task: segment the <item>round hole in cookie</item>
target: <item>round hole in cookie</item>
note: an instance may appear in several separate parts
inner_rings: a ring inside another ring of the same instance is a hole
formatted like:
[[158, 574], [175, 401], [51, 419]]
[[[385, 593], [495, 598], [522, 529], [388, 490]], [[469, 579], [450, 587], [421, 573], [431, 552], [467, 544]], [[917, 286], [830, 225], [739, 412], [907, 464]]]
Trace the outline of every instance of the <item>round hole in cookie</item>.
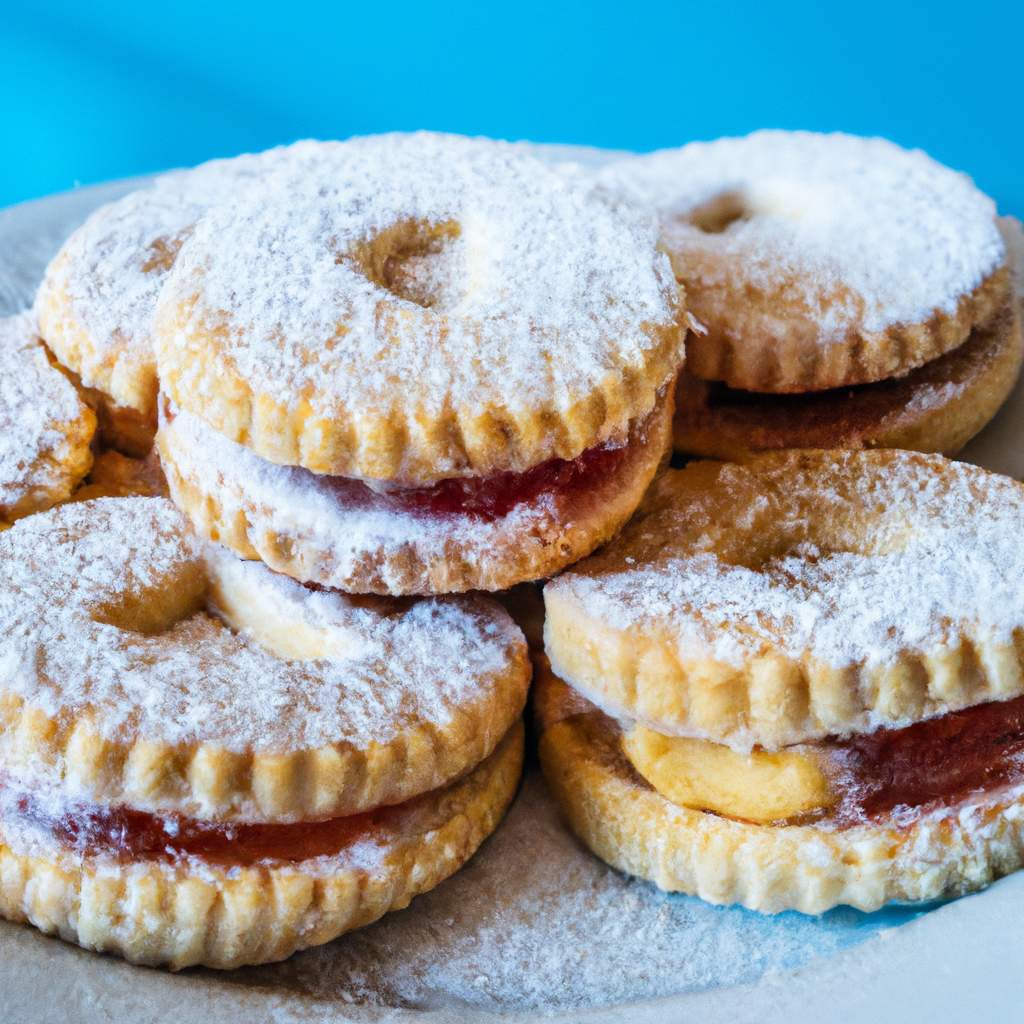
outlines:
[[159, 237], [150, 242], [145, 249], [146, 257], [141, 268], [143, 273], [147, 274], [157, 271], [164, 273], [169, 271], [176, 259], [182, 245], [190, 232], [183, 232], [175, 236], [167, 237]]
[[452, 308], [459, 300], [464, 290], [465, 269], [461, 241], [462, 232], [459, 223], [453, 220], [438, 222], [410, 219], [398, 223], [380, 232], [351, 251], [338, 257], [338, 263], [350, 263], [376, 286], [399, 298], [424, 308], [441, 311]]
[[753, 213], [746, 195], [741, 190], [729, 190], [714, 195], [684, 215], [684, 219], [704, 233], [711, 234], [722, 234], [736, 223], [750, 218]]

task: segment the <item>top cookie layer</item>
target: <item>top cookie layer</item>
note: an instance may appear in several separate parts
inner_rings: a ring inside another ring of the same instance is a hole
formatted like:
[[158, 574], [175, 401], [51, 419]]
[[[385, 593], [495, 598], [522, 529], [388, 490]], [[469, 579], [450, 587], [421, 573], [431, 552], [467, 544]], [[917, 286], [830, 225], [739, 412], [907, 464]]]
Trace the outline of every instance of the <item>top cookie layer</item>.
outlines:
[[90, 446], [96, 424], [95, 416], [82, 399], [73, 383], [52, 363], [38, 337], [33, 315], [26, 313], [0, 319], [0, 524], [48, 507], [67, 498], [92, 465]]
[[699, 462], [657, 480], [640, 513], [612, 545], [546, 585], [546, 643], [554, 671], [593, 700], [622, 717], [639, 719], [660, 733], [704, 736], [739, 747], [774, 747], [825, 736], [906, 725], [930, 715], [1024, 693], [1024, 554], [1019, 543], [1024, 525], [1024, 485], [935, 455], [890, 451], [866, 452], [782, 452], [759, 456], [742, 465]]
[[488, 754], [522, 710], [529, 674], [523, 638], [502, 608], [484, 598], [433, 599], [411, 604], [311, 592], [260, 565], [198, 550], [174, 507], [164, 499], [126, 498], [72, 504], [19, 522], [0, 538], [0, 742], [5, 770], [92, 800], [206, 818], [291, 821], [347, 814], [402, 800], [446, 783]]
[[601, 176], [659, 211], [664, 239], [679, 279], [686, 284], [689, 309], [709, 330], [690, 338], [688, 372], [755, 392], [819, 390], [898, 376], [954, 348], [1006, 301], [1005, 250], [996, 226], [994, 205], [967, 177], [942, 166], [919, 151], [906, 151], [885, 140], [798, 132], [762, 131], [749, 136], [688, 145], [614, 163]]
[[42, 335], [64, 365], [76, 372], [86, 386], [98, 389], [116, 404], [155, 419], [156, 376], [151, 331], [157, 295], [181, 245], [197, 219], [209, 205], [232, 196], [244, 181], [260, 176], [273, 161], [302, 153], [308, 146], [303, 143], [258, 154], [213, 161], [187, 171], [163, 175], [150, 186], [99, 208], [69, 237], [48, 268], [35, 301]]
[[524, 470], [551, 457], [573, 459], [590, 446], [624, 436], [630, 422], [654, 408], [656, 394], [682, 363], [678, 291], [652, 219], [605, 192], [578, 169], [546, 166], [520, 147], [486, 140], [421, 134], [370, 137], [320, 146], [318, 159], [280, 169], [271, 186], [255, 188], [204, 217], [181, 252], [158, 303], [156, 335], [162, 385], [176, 403], [266, 459], [335, 475], [425, 484], [447, 477]]

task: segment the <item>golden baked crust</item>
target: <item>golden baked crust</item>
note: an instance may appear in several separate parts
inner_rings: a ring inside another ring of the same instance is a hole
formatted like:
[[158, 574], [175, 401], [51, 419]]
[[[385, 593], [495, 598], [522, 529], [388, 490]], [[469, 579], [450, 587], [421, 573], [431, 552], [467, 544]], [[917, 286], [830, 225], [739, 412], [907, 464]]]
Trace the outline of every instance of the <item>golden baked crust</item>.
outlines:
[[272, 465], [220, 436], [186, 412], [163, 420], [157, 443], [174, 501], [199, 533], [227, 546], [242, 558], [260, 559], [273, 569], [294, 578], [355, 593], [426, 594], [505, 589], [523, 581], [547, 577], [583, 557], [613, 536], [633, 513], [670, 448], [672, 392], [663, 396], [641, 431], [632, 431], [629, 454], [611, 472], [598, 474], [591, 489], [543, 495], [497, 519], [479, 519], [469, 515], [424, 517], [411, 513], [386, 513], [373, 506], [347, 507], [327, 481], [301, 470]]
[[123, 351], [119, 344], [111, 348], [109, 339], [99, 338], [89, 331], [76, 312], [74, 299], [69, 289], [69, 277], [73, 273], [71, 252], [66, 244], [50, 265], [37, 298], [36, 310], [42, 335], [60, 362], [89, 384], [83, 389], [99, 418], [101, 434], [107, 443], [131, 455], [141, 456], [150, 448], [156, 427], [157, 378], [152, 358], [134, 358], [130, 348]]
[[226, 552], [198, 552], [176, 510], [165, 499], [127, 498], [75, 503], [23, 520], [0, 538], [0, 648], [6, 672], [0, 682], [0, 760], [11, 777], [60, 785], [89, 801], [204, 819], [288, 822], [340, 816], [399, 802], [445, 784], [486, 757], [522, 711], [531, 674], [524, 640], [503, 609], [485, 597], [444, 598], [414, 604], [312, 592], [256, 563], [241, 562]]
[[[1010, 300], [1010, 271], [1002, 266], [969, 293], [960, 298], [953, 313], [936, 312], [924, 322], [896, 324], [883, 331], [852, 331], [840, 342], [820, 345], [817, 326], [800, 320], [800, 306], [782, 313], [779, 295], [751, 297], [734, 274], [725, 271], [723, 278], [731, 283], [712, 299], [690, 292], [689, 310], [708, 330], [691, 334], [687, 347], [687, 370], [696, 378], [723, 382], [734, 389], [779, 394], [819, 391], [871, 383], [906, 374], [961, 346], [977, 326], [989, 323]], [[676, 272], [685, 283], [692, 270], [680, 269], [676, 261]], [[784, 324], [777, 332], [770, 328]]]
[[770, 749], [815, 738], [905, 725], [935, 714], [1024, 693], [1024, 559], [1018, 541], [1024, 512], [1024, 485], [938, 456], [881, 450], [858, 452], [797, 451], [762, 454], [741, 465], [701, 462], [662, 475], [652, 486], [638, 514], [612, 544], [545, 586], [545, 646], [557, 674], [620, 719], [634, 718], [667, 735], [694, 735], [746, 750], [755, 743]]
[[571, 828], [596, 855], [619, 870], [651, 881], [664, 890], [690, 893], [714, 904], [738, 904], [767, 914], [793, 909], [816, 915], [841, 904], [872, 912], [890, 901], [926, 901], [971, 892], [1024, 865], [1024, 792], [1019, 788], [983, 794], [948, 812], [934, 812], [903, 826], [893, 822], [834, 830], [815, 825], [789, 826], [756, 825], [679, 807], [656, 792], [635, 773], [621, 752], [617, 726], [598, 711], [582, 711], [566, 685], [550, 674], [539, 673], [534, 693], [541, 734], [539, 750], [544, 775]]
[[897, 448], [954, 455], [989, 422], [1009, 396], [1019, 376], [1024, 352], [1024, 342], [1017, 302], [1006, 307], [992, 323], [977, 328], [963, 345], [901, 378], [877, 382], [855, 389], [782, 396], [733, 391], [695, 378], [683, 371], [677, 387], [677, 411], [673, 426], [675, 449], [695, 456], [740, 461], [760, 451], [788, 448]]
[[152, 316], [161, 286], [194, 222], [208, 206], [233, 195], [247, 181], [264, 177], [271, 167], [287, 160], [302, 160], [312, 144], [299, 144], [207, 163], [191, 169], [159, 176], [151, 185], [97, 208], [67, 240], [47, 268], [35, 302], [42, 335], [64, 365], [78, 375], [99, 415], [101, 433], [106, 443], [131, 456], [142, 456], [150, 449], [156, 426], [157, 375], [152, 343]]
[[[40, 288], [36, 308], [42, 336], [63, 364], [82, 376], [86, 385], [100, 390], [118, 403], [155, 417], [157, 382], [152, 360], [131, 358], [131, 350], [109, 349], [110, 339], [97, 337], [85, 327], [77, 312], [73, 280], [81, 271], [75, 256], [77, 238], [73, 235], [50, 264]], [[93, 216], [94, 223], [107, 219], [118, 204], [112, 204]], [[135, 193], [128, 201], [135, 205], [145, 193]], [[145, 257], [145, 252], [139, 252], [140, 263]], [[156, 268], [162, 273], [166, 268]]]
[[682, 300], [650, 215], [614, 198], [587, 178], [546, 166], [522, 149], [494, 142], [420, 133], [363, 138], [328, 147], [320, 169], [277, 179], [274, 191], [255, 190], [202, 218], [169, 274], [157, 308], [154, 328], [161, 386], [175, 403], [268, 461], [336, 476], [426, 484], [449, 477], [523, 471], [552, 458], [573, 459], [592, 446], [624, 436], [630, 424], [647, 416], [683, 361]]
[[10, 523], [21, 517], [48, 508], [66, 499], [89, 470], [93, 460], [91, 446], [97, 421], [72, 380], [57, 366], [38, 338], [32, 314], [26, 313], [0, 319], [0, 523]]
[[416, 813], [376, 838], [370, 850], [351, 857], [323, 858], [292, 864], [277, 863], [230, 869], [199, 861], [173, 865], [152, 861], [124, 864], [28, 843], [0, 822], [0, 915], [14, 921], [23, 921], [89, 949], [121, 955], [132, 962], [180, 968], [197, 965], [223, 969], [281, 960], [302, 949], [330, 941], [344, 932], [369, 924], [389, 911], [401, 909], [459, 869], [500, 822], [516, 791], [522, 766], [523, 728], [518, 721], [486, 761], [446, 789], [426, 795]]
[[749, 391], [784, 393], [827, 390], [901, 376], [961, 345], [976, 326], [987, 323], [1009, 300], [1010, 281], [994, 203], [966, 178], [917, 151], [907, 151], [887, 141], [834, 133], [760, 131], [743, 138], [725, 138], [621, 160], [602, 170], [600, 177], [657, 211], [677, 279], [686, 286], [689, 312], [707, 328], [691, 338], [688, 353], [690, 375]]
[[152, 451], [143, 459], [131, 458], [115, 450], [107, 450], [96, 456], [92, 467], [83, 485], [76, 490], [69, 500], [80, 501], [106, 497], [128, 497], [132, 496], [167, 497], [167, 483], [156, 452]]

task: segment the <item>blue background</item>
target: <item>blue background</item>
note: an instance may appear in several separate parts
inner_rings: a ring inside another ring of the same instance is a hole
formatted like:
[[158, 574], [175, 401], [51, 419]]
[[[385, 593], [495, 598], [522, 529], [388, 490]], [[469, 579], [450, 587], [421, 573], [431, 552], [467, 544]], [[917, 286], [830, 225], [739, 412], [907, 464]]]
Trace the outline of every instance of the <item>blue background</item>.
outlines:
[[0, 164], [0, 206], [89, 182], [177, 166], [308, 136], [331, 137], [389, 129], [432, 128], [509, 137], [646, 149], [767, 126], [836, 129], [885, 135], [967, 171], [1010, 212], [1024, 213], [1021, 40], [1024, 36], [1024, 2], [858, 3], [609, 4], [455, 3], [433, 8], [423, 3], [234, 5], [182, 0], [157, 6], [103, 2], [32, 4], [0, 0], [0, 109], [5, 152]]

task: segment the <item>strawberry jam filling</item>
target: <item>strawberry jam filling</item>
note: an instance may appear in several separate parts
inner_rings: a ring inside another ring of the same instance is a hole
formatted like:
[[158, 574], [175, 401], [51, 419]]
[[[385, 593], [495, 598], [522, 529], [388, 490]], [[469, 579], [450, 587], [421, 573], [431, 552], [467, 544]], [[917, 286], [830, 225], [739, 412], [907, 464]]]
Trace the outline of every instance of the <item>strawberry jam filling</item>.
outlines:
[[161, 816], [123, 806], [78, 805], [54, 815], [30, 794], [12, 798], [13, 811], [25, 822], [50, 836], [64, 848], [82, 856], [110, 856], [121, 862], [156, 860], [171, 862], [194, 858], [226, 867], [244, 867], [263, 862], [295, 863], [323, 856], [336, 856], [358, 843], [382, 841], [427, 802], [430, 793], [396, 805], [327, 820], [284, 824], [268, 823], [217, 823], [175, 815]]
[[[372, 511], [395, 512], [432, 518], [463, 517], [489, 522], [504, 518], [520, 505], [537, 503], [547, 498], [570, 502], [595, 490], [622, 470], [636, 450], [646, 444], [649, 427], [662, 408], [659, 404], [648, 416], [632, 424], [627, 438], [623, 444], [605, 443], [587, 449], [574, 459], [549, 459], [523, 472], [502, 471], [483, 477], [453, 477], [425, 486], [389, 485], [379, 490], [356, 478], [315, 474], [308, 470], [293, 468], [316, 479], [317, 486], [328, 487], [339, 504]], [[165, 423], [172, 423], [177, 415], [174, 406], [165, 398], [161, 414]]]
[[829, 766], [828, 770], [842, 799], [832, 816], [840, 825], [882, 819], [902, 808], [927, 809], [958, 803], [976, 793], [1024, 780], [1024, 696], [1010, 701], [987, 703], [893, 730], [885, 729], [821, 745]]
[[441, 516], [460, 515], [491, 521], [507, 516], [517, 505], [536, 502], [547, 494], [572, 495], [589, 489], [616, 472], [626, 459], [630, 450], [628, 446], [598, 446], [587, 450], [574, 460], [551, 459], [522, 473], [502, 472], [481, 478], [449, 478], [429, 487], [404, 489], [387, 494], [387, 499], [394, 505], [407, 511]]
[[592, 447], [573, 460], [551, 459], [520, 473], [500, 472], [484, 477], [447, 478], [429, 486], [393, 488], [382, 493], [373, 490], [361, 481], [342, 477], [325, 477], [339, 500], [348, 503], [358, 503], [376, 508], [434, 517], [462, 516], [484, 521], [493, 521], [505, 517], [519, 505], [536, 503], [547, 496], [557, 496], [564, 499], [585, 493], [615, 474], [628, 459], [636, 439], [631, 436], [629, 444], [619, 446], [603, 445]]

